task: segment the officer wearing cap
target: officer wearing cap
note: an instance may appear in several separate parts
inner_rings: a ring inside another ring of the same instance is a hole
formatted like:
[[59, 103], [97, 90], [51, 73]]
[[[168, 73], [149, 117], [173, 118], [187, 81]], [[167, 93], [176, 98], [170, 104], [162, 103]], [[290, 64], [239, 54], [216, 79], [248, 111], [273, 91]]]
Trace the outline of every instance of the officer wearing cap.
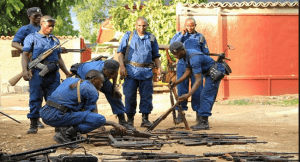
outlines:
[[[75, 72], [80, 78], [85, 79], [86, 74], [91, 70], [96, 70], [103, 74], [105, 79], [103, 83], [103, 85], [100, 91], [105, 94], [106, 98], [110, 105], [114, 114], [116, 114], [119, 120], [119, 124], [123, 125], [123, 126], [127, 127], [127, 121], [126, 123], [124, 112], [125, 114], [125, 109], [124, 105], [121, 100], [122, 94], [121, 94], [116, 86], [117, 78], [118, 76], [119, 64], [116, 60], [108, 59], [109, 60], [101, 61], [94, 61], [90, 62], [82, 63]], [[113, 79], [113, 83], [110, 82], [110, 79]]]
[[40, 20], [43, 15], [40, 8], [38, 7], [32, 7], [27, 10], [27, 15], [30, 21], [31, 22], [27, 25], [21, 27], [14, 36], [11, 46], [16, 48], [22, 51], [23, 46], [23, 42], [26, 36], [32, 33], [37, 32], [40, 30]]
[[[174, 42], [178, 41], [182, 42], [185, 48], [188, 49], [195, 49], [204, 54], [210, 53], [208, 48], [207, 43], [203, 34], [199, 33], [195, 30], [197, 25], [195, 20], [192, 18], [187, 18], [185, 21], [185, 25], [180, 32], [176, 33], [174, 37], [171, 39], [170, 44], [174, 43]], [[202, 90], [203, 88], [203, 76], [201, 77], [202, 81], [199, 87], [193, 94], [191, 98], [191, 104], [192, 108], [196, 113], [196, 121], [198, 122], [200, 118], [197, 112], [197, 111], [200, 107], [200, 102], [199, 98]], [[179, 84], [178, 84], [177, 88], [178, 92], [178, 95], [182, 95], [188, 93], [189, 89], [189, 80], [191, 80], [191, 87], [195, 83], [195, 79], [193, 75], [191, 75], [191, 76]], [[184, 73], [186, 69], [184, 65], [184, 61], [182, 59], [178, 60], [176, 69], [177, 79], [181, 78], [181, 77]], [[180, 103], [181, 107], [185, 111], [188, 109], [187, 102], [185, 101]], [[176, 122], [177, 124], [183, 122], [182, 117], [180, 113], [178, 113], [178, 117], [176, 118]], [[176, 109], [178, 109], [177, 106]]]
[[[27, 25], [21, 27], [14, 36], [11, 46], [22, 51], [23, 45], [24, 40], [26, 36], [32, 33], [37, 32], [40, 30], [40, 20], [43, 15], [40, 8], [38, 7], [32, 7], [27, 10], [27, 15], [30, 21], [31, 22]], [[38, 127], [40, 128], [44, 128], [44, 125], [38, 119]], [[45, 96], [45, 101], [46, 99], [46, 93], [43, 92]]]
[[46, 75], [42, 76], [39, 75], [40, 69], [38, 68], [33, 68], [31, 74], [27, 68], [29, 61], [29, 53], [32, 52], [32, 60], [36, 59], [38, 56], [54, 46], [60, 43], [58, 39], [50, 33], [54, 30], [55, 20], [51, 16], [47, 15], [42, 17], [40, 22], [41, 28], [39, 32], [31, 33], [25, 38], [24, 43], [22, 58], [22, 62], [23, 76], [24, 80], [29, 81], [30, 95], [29, 103], [30, 111], [27, 115], [31, 122], [30, 127], [27, 133], [37, 133], [37, 121], [40, 116], [39, 112], [43, 99], [43, 91], [47, 91], [47, 96], [50, 96], [55, 89], [60, 85], [60, 79], [59, 68], [64, 72], [67, 77], [71, 76], [65, 66], [63, 59], [61, 57], [61, 53], [67, 51], [64, 49], [57, 49], [52, 52], [49, 56], [44, 59], [41, 63], [47, 66], [49, 71]]
[[[204, 129], [205, 130], [209, 129], [208, 117], [212, 115], [211, 111], [216, 98], [219, 86], [221, 80], [213, 81], [210, 76], [208, 72], [211, 67], [215, 65], [215, 61], [210, 57], [195, 49], [186, 49], [182, 42], [178, 41], [170, 44], [170, 50], [173, 55], [178, 59], [183, 59], [186, 69], [182, 77], [177, 80], [171, 84], [172, 87], [176, 86], [187, 78], [191, 75], [194, 75], [195, 79], [195, 82], [189, 92], [178, 97], [178, 102], [182, 102], [187, 100], [199, 87], [202, 83], [201, 78], [203, 74], [205, 79], [205, 84], [198, 99], [200, 102], [200, 107], [197, 111], [200, 119], [196, 125], [190, 127], [196, 130], [200, 130]], [[217, 62], [217, 68], [220, 72], [225, 73], [225, 67], [221, 64]]]
[[96, 113], [92, 113], [96, 108], [96, 104], [99, 97], [99, 91], [103, 85], [104, 77], [99, 71], [95, 70], [91, 70], [85, 75], [86, 81], [79, 78], [66, 78], [63, 82], [48, 98], [47, 104], [41, 109], [40, 113], [43, 120], [46, 124], [56, 127], [62, 126], [68, 128], [57, 133], [53, 138], [56, 142], [61, 143], [66, 143], [76, 139], [77, 133], [87, 133], [103, 125], [110, 125], [114, 127], [118, 130], [121, 135], [126, 133], [126, 128], [114, 122], [107, 121], [103, 115]]

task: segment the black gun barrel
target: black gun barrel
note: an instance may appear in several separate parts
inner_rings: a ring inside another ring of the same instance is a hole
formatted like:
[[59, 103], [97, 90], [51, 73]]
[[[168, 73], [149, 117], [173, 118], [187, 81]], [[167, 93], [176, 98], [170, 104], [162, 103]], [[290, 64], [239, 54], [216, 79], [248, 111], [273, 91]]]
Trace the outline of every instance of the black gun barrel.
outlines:
[[15, 119], [4, 113], [0, 111], [1, 114], [19, 123], [21, 123], [21, 122]]
[[85, 142], [89, 140], [88, 138], [84, 139], [83, 139], [75, 141], [62, 144], [55, 145], [47, 147], [41, 148], [34, 150], [32, 150], [28, 151], [15, 154], [13, 154], [7, 155], [10, 157], [23, 156], [29, 154], [35, 153], [38, 152], [52, 149], [56, 149], [56, 148], [65, 146], [74, 144], [79, 143]]

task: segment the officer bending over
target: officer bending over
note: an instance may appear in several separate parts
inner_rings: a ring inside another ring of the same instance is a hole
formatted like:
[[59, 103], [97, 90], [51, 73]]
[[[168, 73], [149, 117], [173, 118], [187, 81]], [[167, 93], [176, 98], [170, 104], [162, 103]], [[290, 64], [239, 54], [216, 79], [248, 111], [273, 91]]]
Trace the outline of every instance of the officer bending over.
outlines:
[[[96, 70], [103, 74], [104, 78], [105, 78], [103, 84], [102, 89], [101, 87], [100, 91], [105, 94], [106, 98], [110, 105], [112, 109], [113, 113], [117, 115], [119, 120], [119, 123], [127, 128], [127, 121], [126, 123], [124, 112], [125, 114], [125, 109], [124, 104], [123, 104], [121, 99], [122, 95], [119, 91], [116, 85], [118, 74], [118, 72], [120, 65], [116, 60], [108, 59], [110, 60], [100, 61], [95, 61], [84, 63], [80, 65], [75, 73], [80, 77], [80, 78], [85, 79], [85, 75], [91, 70]], [[110, 79], [113, 79], [113, 83], [110, 82]]]
[[198, 88], [201, 84], [201, 77], [203, 73], [205, 80], [205, 84], [199, 98], [200, 102], [200, 109], [197, 111], [199, 115], [200, 119], [198, 123], [194, 126], [190, 127], [195, 130], [199, 130], [203, 129], [205, 130], [209, 129], [208, 117], [212, 115], [211, 111], [216, 98], [216, 97], [221, 79], [213, 81], [210, 73], [208, 73], [211, 67], [216, 65], [218, 70], [222, 73], [225, 73], [225, 67], [221, 63], [217, 63], [210, 57], [194, 49], [186, 49], [181, 42], [177, 41], [170, 45], [170, 50], [174, 56], [178, 59], [183, 59], [186, 67], [186, 70], [182, 77], [177, 80], [171, 85], [172, 87], [176, 86], [187, 78], [193, 73], [196, 79], [194, 84], [189, 92], [178, 97], [178, 102], [186, 101]]
[[64, 143], [71, 142], [74, 138], [76, 140], [77, 132], [82, 133], [86, 133], [90, 132], [99, 127], [103, 125], [110, 125], [114, 127], [122, 134], [126, 134], [126, 128], [114, 122], [106, 121], [105, 117], [97, 113], [93, 113], [96, 107], [96, 103], [99, 97], [99, 93], [98, 93], [103, 85], [104, 77], [100, 72], [95, 70], [91, 70], [85, 75], [86, 81], [79, 78], [67, 78], [48, 98], [46, 105], [40, 110], [40, 114], [42, 119], [44, 123], [54, 127], [68, 127], [66, 130], [58, 132], [53, 138], [56, 142], [60, 143]]

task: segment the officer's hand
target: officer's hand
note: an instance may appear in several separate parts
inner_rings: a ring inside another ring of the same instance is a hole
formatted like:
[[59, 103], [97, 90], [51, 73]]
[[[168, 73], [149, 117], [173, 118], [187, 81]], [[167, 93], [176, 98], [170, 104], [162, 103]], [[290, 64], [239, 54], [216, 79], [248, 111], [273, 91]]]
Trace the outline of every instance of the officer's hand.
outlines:
[[61, 47], [62, 53], [68, 53], [67, 49], [65, 47]]
[[72, 74], [68, 73], [66, 74], [66, 78], [68, 78], [72, 77]]
[[157, 70], [157, 81], [161, 81], [161, 69], [159, 67]]
[[114, 97], [118, 97], [116, 98], [121, 99], [122, 95], [116, 86], [114, 89], [113, 96]]
[[31, 80], [32, 76], [32, 75], [31, 71], [25, 70], [24, 72], [23, 70], [23, 75], [22, 75], [24, 80], [27, 81]]
[[189, 96], [188, 94], [183, 94], [182, 96], [178, 97], [178, 102], [182, 102], [187, 100]]
[[186, 31], [187, 33], [187, 28], [185, 27], [183, 27], [181, 31], [181, 34], [184, 35], [185, 35]]
[[123, 126], [117, 123], [114, 123], [113, 127], [117, 130], [120, 135], [126, 135], [126, 133], [127, 129]]
[[176, 80], [175, 82], [170, 81], [169, 84], [171, 89], [177, 86]]
[[121, 65], [120, 68], [120, 78], [122, 81], [125, 77], [126, 79], [127, 73], [126, 69], [124, 65]]

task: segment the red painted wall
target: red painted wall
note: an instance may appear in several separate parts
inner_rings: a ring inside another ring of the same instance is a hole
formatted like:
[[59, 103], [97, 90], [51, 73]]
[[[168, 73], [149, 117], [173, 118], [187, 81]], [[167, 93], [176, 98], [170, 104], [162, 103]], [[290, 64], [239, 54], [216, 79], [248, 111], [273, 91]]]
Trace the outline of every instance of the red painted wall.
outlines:
[[[258, 14], [223, 15], [217, 16], [203, 16], [199, 15], [192, 16], [196, 19], [197, 25], [196, 30], [204, 35], [208, 43], [210, 52], [214, 53], [221, 52], [225, 49], [227, 44], [233, 45], [236, 50], [228, 50], [226, 53], [227, 57], [231, 58], [231, 61], [227, 61], [233, 72], [222, 81], [220, 87], [218, 97], [219, 99], [238, 98], [243, 96], [262, 95], [299, 94], [299, 60], [299, 14]], [[177, 19], [178, 25], [177, 30], [183, 27], [184, 21], [187, 17], [180, 15]]]

